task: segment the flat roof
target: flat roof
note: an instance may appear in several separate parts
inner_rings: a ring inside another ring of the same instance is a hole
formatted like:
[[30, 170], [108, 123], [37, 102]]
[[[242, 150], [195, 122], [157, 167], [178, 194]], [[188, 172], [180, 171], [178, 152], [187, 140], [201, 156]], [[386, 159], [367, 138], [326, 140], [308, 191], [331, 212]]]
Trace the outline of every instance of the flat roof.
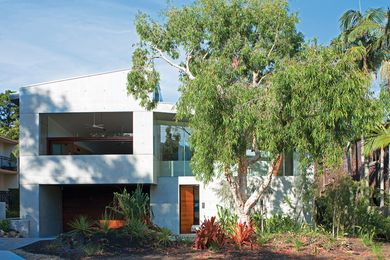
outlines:
[[125, 71], [130, 71], [130, 68], [125, 68], [127, 69], [120, 69], [111, 71], [101, 72], [83, 75], [66, 78], [55, 80], [46, 81], [37, 83], [29, 84], [30, 85], [20, 87], [20, 89], [38, 86], [43, 85], [60, 82], [67, 81], [84, 78], [93, 77], [108, 74], [112, 74]]

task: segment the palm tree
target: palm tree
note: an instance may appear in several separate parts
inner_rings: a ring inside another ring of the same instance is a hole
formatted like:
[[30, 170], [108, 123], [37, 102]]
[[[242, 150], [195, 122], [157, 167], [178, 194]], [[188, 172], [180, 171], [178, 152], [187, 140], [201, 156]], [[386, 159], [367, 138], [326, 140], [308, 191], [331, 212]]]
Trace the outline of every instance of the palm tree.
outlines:
[[389, 7], [386, 13], [386, 19], [387, 21], [383, 29], [382, 43], [381, 44], [383, 49], [387, 51], [385, 59], [382, 64], [381, 68], [380, 69], [380, 78], [381, 76], [383, 82], [387, 87], [387, 88], [390, 93], [390, 9]]
[[[382, 8], [367, 10], [364, 14], [360, 11], [352, 10], [346, 11], [339, 20], [341, 31], [340, 39], [344, 49], [354, 54], [359, 58], [361, 69], [367, 73], [371, 73], [374, 77], [379, 69], [381, 79], [390, 92], [390, 8], [386, 11]], [[390, 129], [389, 124], [385, 124], [376, 126], [368, 137], [360, 139], [365, 151], [361, 154], [364, 167], [364, 174], [367, 178], [369, 173], [367, 157], [365, 155], [369, 154], [378, 149], [381, 150], [380, 168], [381, 184], [381, 207], [384, 203], [384, 148], [390, 144]]]
[[349, 10], [344, 13], [340, 19], [341, 37], [342, 42], [345, 49], [350, 49], [360, 54], [361, 58], [361, 67], [365, 72], [370, 73], [376, 72], [387, 55], [384, 47], [385, 42], [388, 43], [388, 41], [384, 41], [386, 13], [383, 8], [378, 8], [376, 9], [369, 9], [364, 14], [359, 11], [353, 10]]
[[379, 124], [375, 127], [373, 129], [371, 133], [367, 139], [366, 137], [365, 150], [365, 154], [370, 154], [374, 151], [380, 149], [380, 181], [379, 179], [380, 185], [380, 208], [384, 207], [385, 195], [385, 184], [384, 171], [385, 147], [390, 146], [390, 123], [384, 124], [386, 125]]

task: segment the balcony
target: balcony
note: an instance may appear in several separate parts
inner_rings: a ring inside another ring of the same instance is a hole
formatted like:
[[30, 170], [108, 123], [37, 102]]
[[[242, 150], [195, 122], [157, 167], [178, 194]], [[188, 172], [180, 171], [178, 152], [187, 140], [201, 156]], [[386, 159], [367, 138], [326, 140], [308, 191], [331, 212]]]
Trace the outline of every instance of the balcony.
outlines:
[[22, 184], [38, 183], [43, 184], [111, 184], [134, 183], [142, 183], [147, 184], [154, 183], [153, 172], [153, 155], [110, 154], [98, 155], [91, 155], [50, 155], [28, 156], [24, 157], [21, 166], [20, 170], [23, 174], [21, 181]]
[[9, 157], [1, 156], [0, 157], [0, 169], [7, 171], [12, 171], [16, 172], [17, 170], [17, 163], [16, 159], [13, 159]]
[[40, 114], [40, 155], [111, 155], [128, 155], [133, 154], [133, 125], [131, 112], [93, 112], [91, 113], [64, 113]]
[[168, 177], [187, 176], [193, 176], [189, 161], [160, 161], [160, 170], [159, 168], [160, 177]]

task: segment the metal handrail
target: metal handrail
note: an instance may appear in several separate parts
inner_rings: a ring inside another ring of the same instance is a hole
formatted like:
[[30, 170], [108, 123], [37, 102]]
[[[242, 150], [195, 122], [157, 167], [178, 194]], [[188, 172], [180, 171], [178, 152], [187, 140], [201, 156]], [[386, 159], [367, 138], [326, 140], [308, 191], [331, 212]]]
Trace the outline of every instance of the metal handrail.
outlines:
[[17, 162], [16, 160], [9, 157], [4, 156], [0, 156], [0, 167], [1, 169], [12, 170], [16, 170], [17, 168]]

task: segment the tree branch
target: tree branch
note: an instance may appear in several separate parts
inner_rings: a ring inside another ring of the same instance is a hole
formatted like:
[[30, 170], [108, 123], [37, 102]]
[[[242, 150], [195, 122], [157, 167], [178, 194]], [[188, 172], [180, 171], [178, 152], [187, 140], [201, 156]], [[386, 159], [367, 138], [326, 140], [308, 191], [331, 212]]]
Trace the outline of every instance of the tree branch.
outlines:
[[268, 172], [266, 178], [266, 179], [259, 189], [255, 190], [255, 191], [248, 199], [245, 203], [244, 208], [245, 215], [246, 214], [248, 214], [250, 210], [258, 201], [270, 185], [273, 177], [273, 172], [275, 167], [277, 163], [280, 159], [281, 155], [278, 155], [276, 159], [271, 161], [269, 166], [268, 168]]
[[192, 50], [187, 54], [186, 61], [186, 67], [181, 66], [175, 63], [165, 56], [162, 50], [154, 46], [152, 46], [153, 49], [159, 53], [159, 57], [166, 61], [168, 64], [174, 67], [183, 72], [188, 76], [190, 80], [194, 80], [195, 78], [189, 69], [189, 62], [192, 57]]
[[268, 53], [267, 58], [269, 58], [276, 45], [279, 35], [280, 31], [279, 29], [280, 27], [279, 25], [276, 30], [275, 36], [273, 44], [270, 49]]

